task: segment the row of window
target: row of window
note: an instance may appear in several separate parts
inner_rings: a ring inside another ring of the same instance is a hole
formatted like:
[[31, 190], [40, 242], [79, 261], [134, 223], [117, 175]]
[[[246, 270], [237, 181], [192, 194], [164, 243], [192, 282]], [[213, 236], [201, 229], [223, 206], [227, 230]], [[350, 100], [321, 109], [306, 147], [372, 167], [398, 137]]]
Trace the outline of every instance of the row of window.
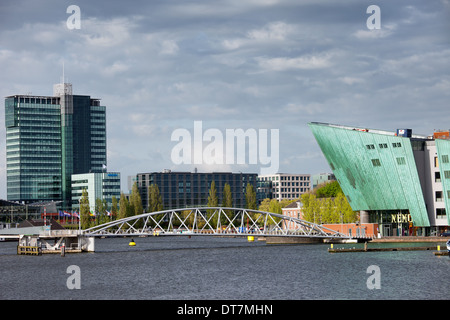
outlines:
[[[406, 161], [404, 157], [397, 157], [396, 160], [397, 164], [400, 165], [406, 165]], [[381, 166], [381, 163], [379, 159], [371, 159], [372, 164], [374, 167], [378, 167]]]
[[48, 105], [51, 104], [56, 105], [54, 104], [59, 105], [59, 98], [57, 97], [49, 97], [27, 98], [21, 97], [18, 99], [20, 103], [39, 104], [44, 104]]
[[[388, 144], [386, 143], [382, 143], [378, 144], [378, 146], [380, 149], [384, 149], [388, 148]], [[393, 142], [392, 145], [393, 148], [398, 148], [402, 146], [400, 142]], [[366, 149], [371, 150], [375, 149], [375, 145], [373, 144], [367, 144], [366, 147]]]
[[258, 177], [258, 181], [276, 181], [280, 180], [295, 181], [308, 181], [310, 180], [310, 176], [273, 176], [271, 177]]

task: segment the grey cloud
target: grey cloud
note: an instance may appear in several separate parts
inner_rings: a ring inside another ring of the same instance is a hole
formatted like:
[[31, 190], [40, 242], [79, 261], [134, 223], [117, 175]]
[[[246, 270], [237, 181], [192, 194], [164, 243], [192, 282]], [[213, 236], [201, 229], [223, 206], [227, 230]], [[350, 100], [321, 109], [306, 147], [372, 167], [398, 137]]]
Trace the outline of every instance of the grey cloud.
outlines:
[[[165, 168], [178, 169], [170, 162], [171, 132], [178, 127], [191, 128], [194, 120], [204, 120], [204, 127], [227, 128], [280, 128], [280, 171], [316, 173], [330, 171], [305, 123], [309, 121], [322, 121], [393, 130], [399, 127], [412, 127], [415, 131], [427, 134], [431, 129], [447, 127], [450, 119], [447, 111], [450, 79], [449, 7], [447, 1], [378, 1], [381, 11], [381, 30], [367, 30], [366, 25], [368, 1], [290, 1], [286, 0], [246, 1], [229, 0], [215, 1], [76, 1], [81, 9], [82, 26], [80, 30], [68, 30], [65, 25], [69, 1], [2, 1], [0, 5], [0, 93], [4, 96], [27, 93], [51, 95], [53, 83], [59, 82], [63, 61], [75, 94], [88, 94], [100, 98], [107, 107], [109, 170], [123, 171], [124, 176], [147, 171], [158, 171]], [[3, 123], [0, 127], [0, 149], [5, 147], [5, 130]], [[4, 183], [0, 187], [0, 198], [7, 197]], [[4, 108], [0, 108], [0, 124], [4, 122]], [[0, 169], [6, 166], [4, 156], [0, 160]], [[4, 181], [5, 171], [1, 170], [0, 181]]]

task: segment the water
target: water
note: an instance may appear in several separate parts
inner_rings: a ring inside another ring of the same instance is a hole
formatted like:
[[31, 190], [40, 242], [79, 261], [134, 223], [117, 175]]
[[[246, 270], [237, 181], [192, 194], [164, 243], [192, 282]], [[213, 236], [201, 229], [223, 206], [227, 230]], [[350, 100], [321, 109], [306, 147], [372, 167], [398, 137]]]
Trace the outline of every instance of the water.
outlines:
[[[369, 252], [357, 253], [339, 253], [331, 254], [327, 252], [328, 245], [268, 245], [261, 241], [249, 242], [244, 238], [182, 237], [151, 237], [147, 238], [135, 238], [136, 247], [128, 247], [129, 238], [96, 239], [96, 252], [78, 254], [30, 256], [17, 256], [15, 242], [0, 243], [0, 299], [108, 299], [209, 300], [213, 299], [232, 300], [250, 300], [357, 299], [410, 300], [449, 299], [450, 260], [447, 256], [437, 257], [430, 251]], [[71, 274], [66, 271], [71, 264], [80, 267], [81, 289], [68, 290], [66, 283]], [[366, 272], [371, 264], [380, 267], [380, 289], [367, 289], [367, 279], [372, 275]]]

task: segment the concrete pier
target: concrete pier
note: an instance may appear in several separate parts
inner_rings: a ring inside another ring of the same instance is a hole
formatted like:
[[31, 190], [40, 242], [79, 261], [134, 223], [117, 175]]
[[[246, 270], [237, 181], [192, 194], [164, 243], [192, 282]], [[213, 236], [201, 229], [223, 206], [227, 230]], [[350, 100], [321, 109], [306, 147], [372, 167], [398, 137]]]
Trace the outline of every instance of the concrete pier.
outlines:
[[362, 248], [338, 248], [328, 249], [328, 252], [332, 253], [353, 252], [373, 252], [394, 251], [408, 251], [429, 250], [436, 250], [438, 246], [418, 247], [410, 246], [412, 247], [403, 247], [381, 248], [366, 248], [368, 247]]
[[75, 232], [48, 231], [37, 235], [19, 235], [17, 251], [18, 255], [27, 254], [39, 255], [42, 254], [52, 254], [56, 253], [61, 254], [72, 253], [91, 252], [95, 251], [95, 237], [86, 237], [79, 235], [77, 231]]

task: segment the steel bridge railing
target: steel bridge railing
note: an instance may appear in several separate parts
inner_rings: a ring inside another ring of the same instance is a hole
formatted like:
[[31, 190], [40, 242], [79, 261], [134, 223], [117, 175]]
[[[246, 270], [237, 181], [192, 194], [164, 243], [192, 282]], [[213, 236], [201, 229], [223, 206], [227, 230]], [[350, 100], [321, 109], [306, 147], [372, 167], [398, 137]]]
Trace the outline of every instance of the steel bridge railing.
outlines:
[[279, 214], [256, 210], [239, 208], [217, 207], [196, 207], [159, 211], [128, 217], [116, 220], [83, 230], [82, 234], [86, 236], [123, 236], [156, 235], [206, 235], [235, 236], [239, 235], [278, 236], [305, 237], [338, 238], [349, 239], [349, 236], [328, 228], [303, 220]]

